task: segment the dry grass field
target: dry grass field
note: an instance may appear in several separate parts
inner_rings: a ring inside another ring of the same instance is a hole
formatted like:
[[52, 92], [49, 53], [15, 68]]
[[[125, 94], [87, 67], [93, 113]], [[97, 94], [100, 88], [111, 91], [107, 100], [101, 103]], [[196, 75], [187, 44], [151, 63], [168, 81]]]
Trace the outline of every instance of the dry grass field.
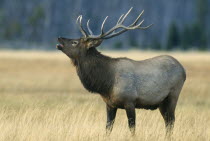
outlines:
[[[85, 140], [96, 141], [101, 140], [126, 141], [131, 140], [160, 141], [165, 140], [165, 133], [164, 122], [158, 110], [153, 111], [138, 109], [137, 112], [137, 122], [136, 137], [131, 137], [127, 124], [127, 118], [124, 110], [118, 110], [116, 120], [113, 131], [110, 137], [105, 136], [105, 124], [106, 120], [105, 105], [99, 95], [91, 94], [84, 89], [77, 76], [74, 68], [68, 58], [60, 52], [19, 51], [0, 51], [0, 141], [80, 141]], [[130, 51], [126, 52], [109, 52], [105, 51], [105, 54], [115, 57], [124, 56], [139, 60], [163, 54], [169, 54], [175, 57], [183, 64], [186, 69], [187, 75], [187, 80], [181, 93], [176, 110], [176, 121], [172, 140], [185, 141], [210, 141], [210, 53], [189, 52], [187, 53], [176, 52], [176, 53]]]

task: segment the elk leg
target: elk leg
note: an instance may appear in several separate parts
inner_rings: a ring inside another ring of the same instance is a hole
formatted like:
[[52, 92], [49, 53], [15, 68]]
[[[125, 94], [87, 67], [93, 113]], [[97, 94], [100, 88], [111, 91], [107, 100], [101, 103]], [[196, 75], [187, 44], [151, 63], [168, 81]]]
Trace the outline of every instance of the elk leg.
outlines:
[[108, 105], [106, 105], [107, 113], [107, 119], [106, 130], [106, 134], [109, 135], [110, 135], [110, 134], [112, 130], [116, 115], [117, 109], [118, 108], [113, 108]]
[[175, 114], [174, 114], [175, 112], [176, 102], [174, 102], [174, 101], [170, 96], [166, 98], [160, 106], [159, 108], [161, 115], [162, 115], [165, 122], [166, 129], [166, 133], [167, 137], [169, 134], [169, 137], [172, 133], [173, 128], [174, 126], [175, 118]]
[[128, 124], [132, 135], [136, 134], [135, 133], [135, 116], [136, 118], [135, 111], [135, 106], [132, 104], [128, 104], [130, 105], [126, 105], [125, 108], [128, 120]]
[[175, 87], [177, 88], [175, 88], [170, 92], [168, 96], [160, 105], [159, 109], [164, 119], [166, 128], [166, 136], [170, 136], [169, 137], [172, 135], [172, 131], [174, 126], [175, 118], [175, 110], [179, 95], [181, 91], [183, 84], [184, 83], [180, 83], [180, 84]]

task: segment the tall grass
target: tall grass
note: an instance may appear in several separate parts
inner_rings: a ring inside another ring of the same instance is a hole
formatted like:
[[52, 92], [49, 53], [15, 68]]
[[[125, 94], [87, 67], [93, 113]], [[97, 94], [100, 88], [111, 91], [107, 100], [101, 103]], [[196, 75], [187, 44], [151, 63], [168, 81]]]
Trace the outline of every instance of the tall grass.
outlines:
[[[131, 137], [127, 124], [127, 118], [124, 110], [118, 110], [116, 120], [113, 131], [110, 137], [105, 136], [105, 126], [106, 118], [105, 105], [99, 95], [89, 93], [84, 89], [77, 76], [75, 70], [66, 56], [60, 53], [50, 52], [29, 52], [23, 51], [19, 52], [7, 51], [1, 51], [0, 54], [0, 140], [5, 141], [44, 141], [48, 140], [57, 141], [99, 140], [144, 140], [151, 141], [156, 140], [158, 141], [165, 140], [165, 131], [164, 122], [158, 110], [150, 111], [141, 109], [137, 110], [137, 119], [136, 137]], [[169, 53], [179, 60], [185, 66], [187, 73], [187, 80], [182, 91], [177, 105], [176, 114], [176, 119], [174, 131], [172, 136], [172, 140], [206, 141], [210, 140], [210, 74], [210, 53], [178, 53]], [[125, 56], [140, 60], [152, 57], [161, 54], [166, 54], [162, 52], [157, 53], [153, 52], [132, 52], [106, 52], [104, 53], [113, 56]]]

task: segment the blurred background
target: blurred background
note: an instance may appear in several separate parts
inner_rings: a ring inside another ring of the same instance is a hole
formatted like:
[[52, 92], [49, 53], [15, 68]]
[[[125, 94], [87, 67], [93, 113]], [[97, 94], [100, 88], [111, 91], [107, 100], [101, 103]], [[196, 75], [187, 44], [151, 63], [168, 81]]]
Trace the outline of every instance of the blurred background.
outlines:
[[20, 0], [0, 0], [0, 48], [25, 49], [43, 49], [50, 50], [55, 49], [56, 39], [58, 36], [62, 36], [70, 38], [79, 38], [81, 35], [75, 22], [78, 15], [83, 15], [83, 24], [86, 25], [86, 20], [91, 19], [90, 26], [93, 30], [95, 34], [99, 33], [101, 24], [105, 17], [110, 16], [105, 26], [107, 30], [116, 23], [121, 14], [125, 13], [132, 7], [134, 7], [124, 24], [127, 25], [135, 19], [142, 10], [146, 10], [141, 19], [145, 19], [144, 25], [154, 24], [150, 29], [139, 31], [130, 31], [113, 39], [106, 41], [102, 46], [102, 48], [111, 49], [128, 49], [132, 48], [139, 49], [168, 50], [209, 50], [210, 48], [210, 0], [158, 0], [158, 2], [154, 0], [106, 0], [102, 1], [96, 0]]

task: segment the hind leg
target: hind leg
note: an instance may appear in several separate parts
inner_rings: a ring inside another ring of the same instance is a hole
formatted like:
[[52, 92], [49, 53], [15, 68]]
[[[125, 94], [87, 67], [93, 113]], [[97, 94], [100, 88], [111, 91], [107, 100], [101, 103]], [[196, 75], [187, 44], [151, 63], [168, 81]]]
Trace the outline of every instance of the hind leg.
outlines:
[[167, 135], [171, 135], [174, 125], [175, 119], [175, 110], [179, 95], [181, 91], [182, 87], [182, 85], [179, 86], [175, 88], [177, 89], [173, 89], [173, 91], [171, 91], [166, 99], [161, 103], [159, 108], [161, 115], [162, 115], [165, 122], [166, 129], [166, 133]]
[[166, 131], [167, 135], [169, 132], [170, 134], [174, 126], [175, 118], [175, 111], [176, 103], [172, 101], [174, 100], [169, 97], [167, 97], [160, 106], [159, 108], [160, 112], [163, 117], [164, 121], [165, 121]]
[[129, 129], [130, 129], [132, 136], [135, 134], [135, 120], [136, 116], [135, 111], [135, 106], [132, 104], [126, 104], [125, 107], [126, 112], [128, 120]]

